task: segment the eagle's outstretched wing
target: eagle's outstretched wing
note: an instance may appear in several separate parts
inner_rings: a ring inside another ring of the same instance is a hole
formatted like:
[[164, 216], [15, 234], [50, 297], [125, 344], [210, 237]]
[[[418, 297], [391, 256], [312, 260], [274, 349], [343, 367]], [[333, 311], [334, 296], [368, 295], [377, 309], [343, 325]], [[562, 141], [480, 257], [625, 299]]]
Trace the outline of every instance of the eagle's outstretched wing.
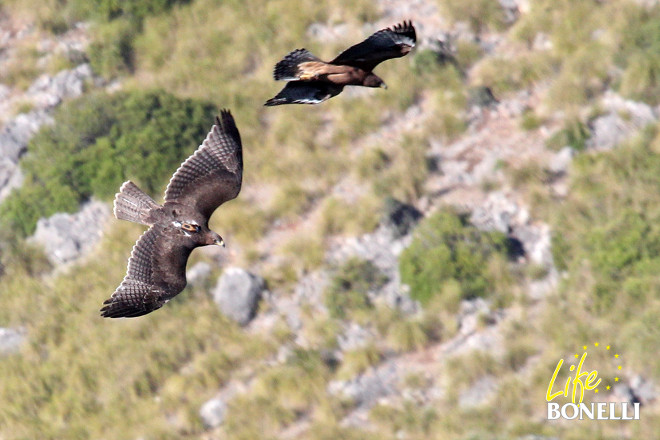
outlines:
[[327, 82], [317, 81], [293, 81], [287, 83], [285, 87], [274, 97], [265, 102], [265, 106], [273, 106], [285, 104], [318, 104], [340, 93], [343, 89], [344, 85], [338, 85]]
[[236, 197], [241, 189], [243, 167], [242, 148], [240, 136], [231, 113], [227, 110], [222, 110], [220, 116], [199, 148], [176, 170], [165, 191], [165, 202], [174, 202], [184, 204], [195, 208], [208, 219], [216, 208], [223, 203]]
[[405, 21], [390, 28], [380, 30], [373, 34], [365, 40], [347, 49], [337, 56], [330, 64], [347, 65], [360, 68], [364, 70], [370, 71], [383, 61], [393, 58], [401, 57], [405, 55], [415, 46], [416, 40], [416, 31], [411, 21]]
[[122, 317], [135, 317], [147, 314], [161, 307], [173, 297], [182, 291], [186, 284], [185, 272], [187, 260], [193, 248], [182, 246], [179, 241], [174, 241], [162, 227], [154, 226], [149, 229], [139, 238], [134, 246], [128, 262], [127, 274], [115, 292], [104, 303], [101, 313], [103, 317], [117, 318]]

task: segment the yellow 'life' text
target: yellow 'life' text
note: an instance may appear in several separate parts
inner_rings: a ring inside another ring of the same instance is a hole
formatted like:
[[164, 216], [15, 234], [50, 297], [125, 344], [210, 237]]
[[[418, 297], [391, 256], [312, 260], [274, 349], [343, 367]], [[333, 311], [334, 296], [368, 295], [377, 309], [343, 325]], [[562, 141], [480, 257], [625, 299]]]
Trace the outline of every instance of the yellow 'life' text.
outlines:
[[563, 392], [559, 391], [552, 393], [552, 389], [558, 374], [563, 364], [564, 360], [560, 359], [549, 383], [546, 395], [546, 399], [549, 403], [556, 397], [563, 394], [567, 398], [569, 395], [569, 390], [571, 383], [573, 384], [572, 393], [572, 403], [576, 403], [576, 396], [579, 388], [579, 398], [578, 403], [582, 402], [584, 397], [584, 391], [596, 388], [601, 381], [601, 379], [597, 379], [598, 371], [594, 370], [590, 372], [585, 371], [581, 371], [587, 355], [586, 351], [582, 356], [578, 364], [577, 369], [573, 366], [570, 367], [570, 371], [575, 371], [575, 376], [567, 378]]

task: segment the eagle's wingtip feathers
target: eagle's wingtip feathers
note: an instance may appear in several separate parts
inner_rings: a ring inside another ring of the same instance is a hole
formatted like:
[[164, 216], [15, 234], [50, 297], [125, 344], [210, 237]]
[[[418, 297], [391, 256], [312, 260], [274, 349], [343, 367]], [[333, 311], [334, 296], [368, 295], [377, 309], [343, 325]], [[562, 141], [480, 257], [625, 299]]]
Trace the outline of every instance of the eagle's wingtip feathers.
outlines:
[[412, 20], [405, 20], [395, 25], [388, 29], [398, 34], [406, 36], [414, 42], [412, 43], [416, 42], [416, 30], [413, 24]]
[[216, 125], [220, 128], [221, 128], [226, 125], [227, 122], [232, 121], [233, 123], [233, 117], [230, 110], [225, 108], [224, 108], [220, 110], [220, 114], [215, 116], [215, 125]]

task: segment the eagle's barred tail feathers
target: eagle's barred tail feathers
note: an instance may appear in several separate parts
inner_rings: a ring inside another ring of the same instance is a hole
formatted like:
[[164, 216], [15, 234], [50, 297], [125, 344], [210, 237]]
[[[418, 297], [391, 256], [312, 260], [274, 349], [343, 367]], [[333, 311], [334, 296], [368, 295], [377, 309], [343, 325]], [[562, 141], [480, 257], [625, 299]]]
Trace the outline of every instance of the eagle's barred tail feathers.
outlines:
[[149, 225], [146, 221], [151, 210], [160, 207], [157, 203], [132, 182], [130, 180], [123, 183], [119, 192], [115, 195], [113, 212], [116, 218], [142, 224]]

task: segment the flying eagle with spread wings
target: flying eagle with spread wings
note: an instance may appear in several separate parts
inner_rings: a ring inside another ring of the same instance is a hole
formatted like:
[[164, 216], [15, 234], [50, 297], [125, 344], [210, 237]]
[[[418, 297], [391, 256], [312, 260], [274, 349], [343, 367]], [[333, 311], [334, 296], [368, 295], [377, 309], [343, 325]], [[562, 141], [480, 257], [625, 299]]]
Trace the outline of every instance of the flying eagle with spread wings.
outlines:
[[380, 30], [362, 42], [347, 49], [330, 62], [324, 62], [305, 49], [296, 49], [275, 65], [274, 74], [275, 80], [289, 81], [285, 87], [274, 97], [268, 100], [264, 105], [271, 106], [286, 104], [318, 104], [340, 93], [347, 85], [387, 88], [385, 82], [371, 71], [379, 64], [388, 59], [402, 57], [409, 53], [416, 44], [416, 31], [411, 21], [405, 21], [390, 28]]
[[189, 256], [196, 247], [210, 245], [224, 245], [223, 239], [208, 227], [209, 218], [222, 203], [234, 199], [241, 189], [243, 166], [241, 138], [233, 118], [229, 110], [223, 110], [202, 144], [175, 172], [166, 188], [164, 202], [161, 206], [129, 180], [122, 185], [114, 200], [114, 214], [117, 218], [151, 226], [137, 241], [128, 260], [127, 274], [115, 292], [104, 303], [101, 313], [103, 317], [113, 318], [142, 316], [158, 309], [183, 290], [186, 285], [186, 264]]

